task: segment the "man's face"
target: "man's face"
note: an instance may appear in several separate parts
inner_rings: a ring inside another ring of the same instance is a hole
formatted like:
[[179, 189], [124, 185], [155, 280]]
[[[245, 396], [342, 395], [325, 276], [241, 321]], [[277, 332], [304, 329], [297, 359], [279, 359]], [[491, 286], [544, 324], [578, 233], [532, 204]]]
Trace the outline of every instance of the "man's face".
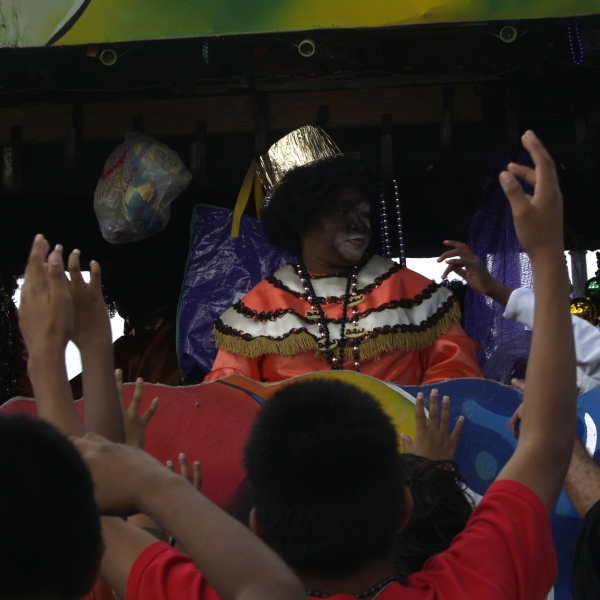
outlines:
[[359, 262], [370, 242], [371, 234], [369, 219], [370, 205], [367, 199], [356, 187], [349, 185], [342, 189], [331, 212], [326, 215], [312, 227], [301, 235], [302, 253], [302, 259], [309, 271], [317, 273], [334, 273], [352, 266]]

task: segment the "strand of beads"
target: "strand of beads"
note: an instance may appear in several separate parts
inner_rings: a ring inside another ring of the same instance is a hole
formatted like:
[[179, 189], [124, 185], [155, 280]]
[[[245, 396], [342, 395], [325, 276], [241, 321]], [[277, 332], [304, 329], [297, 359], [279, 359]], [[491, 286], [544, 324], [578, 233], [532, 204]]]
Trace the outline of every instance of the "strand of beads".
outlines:
[[399, 251], [400, 264], [404, 267], [406, 266], [406, 260], [404, 238], [403, 229], [403, 225], [400, 196], [398, 181], [394, 179], [393, 181], [395, 201], [397, 225], [398, 229]]
[[379, 198], [380, 208], [380, 230], [381, 236], [382, 256], [389, 258], [391, 254], [391, 248], [386, 201], [385, 192], [385, 183], [381, 181]]
[[360, 365], [359, 357], [360, 349], [357, 337], [364, 335], [364, 330], [358, 326], [358, 305], [362, 300], [362, 295], [359, 298], [357, 286], [357, 269], [355, 266], [351, 271], [346, 292], [344, 311], [345, 315], [349, 304], [352, 311], [352, 315], [351, 319], [352, 325], [351, 332], [348, 332], [348, 337], [353, 340], [353, 358], [355, 371], [359, 371]]
[[568, 26], [568, 31], [569, 43], [573, 62], [577, 65], [581, 65], [584, 58], [584, 54], [582, 41], [577, 16], [573, 17], [573, 29], [570, 23]]
[[[310, 276], [304, 264], [302, 260], [294, 266], [306, 294], [306, 298], [312, 308], [305, 315], [308, 320], [316, 320], [319, 329], [320, 339], [317, 343], [317, 347], [324, 355], [332, 370], [339, 370], [343, 368], [344, 354], [348, 339], [353, 339], [353, 350], [354, 368], [358, 371], [360, 366], [359, 357], [360, 348], [355, 338], [362, 337], [364, 329], [358, 326], [358, 312], [356, 306], [364, 300], [363, 296], [357, 296], [357, 280], [358, 266], [352, 267], [348, 272], [343, 304], [343, 312], [340, 327], [340, 359], [336, 356], [334, 349], [339, 346], [337, 340], [331, 340], [327, 319], [318, 297], [314, 290]], [[346, 329], [348, 306], [352, 308], [352, 328]]]

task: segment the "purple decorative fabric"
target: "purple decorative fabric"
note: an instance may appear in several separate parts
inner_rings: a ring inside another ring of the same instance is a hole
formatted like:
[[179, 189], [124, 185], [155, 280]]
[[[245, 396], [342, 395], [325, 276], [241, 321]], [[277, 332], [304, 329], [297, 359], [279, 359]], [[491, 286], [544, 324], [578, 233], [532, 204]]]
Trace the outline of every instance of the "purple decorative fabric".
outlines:
[[[510, 206], [498, 181], [499, 174], [511, 160], [507, 150], [490, 160], [483, 183], [484, 198], [475, 211], [471, 225], [469, 240], [470, 247], [483, 261], [492, 276], [511, 288], [526, 287], [533, 290], [533, 280], [530, 262], [519, 242], [514, 228]], [[531, 334], [524, 326], [502, 317], [503, 307], [489, 298], [469, 288], [465, 300], [464, 328], [469, 335], [481, 343], [479, 361], [485, 377], [508, 384], [512, 377], [523, 377], [530, 344]], [[530, 155], [522, 149], [516, 162], [533, 167]], [[532, 187], [523, 182], [527, 193], [532, 193]]]
[[205, 373], [210, 371], [217, 351], [213, 331], [213, 323], [222, 313], [262, 280], [289, 262], [292, 258], [277, 251], [267, 242], [259, 220], [245, 215], [241, 218], [239, 238], [231, 238], [232, 211], [205, 205], [196, 205], [193, 215], [189, 257], [179, 305], [177, 336], [177, 350], [180, 369], [186, 382], [200, 381]]

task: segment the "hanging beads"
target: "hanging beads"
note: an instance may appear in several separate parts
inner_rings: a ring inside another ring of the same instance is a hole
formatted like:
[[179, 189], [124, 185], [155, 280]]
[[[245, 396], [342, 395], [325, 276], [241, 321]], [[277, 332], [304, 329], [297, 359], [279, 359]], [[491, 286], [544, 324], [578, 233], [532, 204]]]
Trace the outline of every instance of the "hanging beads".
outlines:
[[389, 232], [388, 218], [385, 193], [385, 184], [381, 181], [379, 198], [380, 208], [380, 227], [381, 239], [382, 255], [388, 259], [391, 255], [391, 246]]
[[569, 42], [573, 63], [577, 65], [581, 65], [584, 59], [584, 54], [580, 31], [576, 15], [572, 20], [572, 24], [568, 23], [568, 34]]
[[399, 240], [399, 254], [400, 262], [401, 266], [406, 267], [406, 262], [405, 247], [403, 229], [403, 225], [400, 196], [398, 183], [396, 179], [393, 180], [396, 212], [396, 216]]

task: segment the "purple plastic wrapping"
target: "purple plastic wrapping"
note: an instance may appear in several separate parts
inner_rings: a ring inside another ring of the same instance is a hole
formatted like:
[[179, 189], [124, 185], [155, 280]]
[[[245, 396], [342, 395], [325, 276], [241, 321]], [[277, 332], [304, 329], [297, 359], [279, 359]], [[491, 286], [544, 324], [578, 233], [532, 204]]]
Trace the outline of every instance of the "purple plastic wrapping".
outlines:
[[[520, 245], [514, 228], [510, 206], [498, 181], [499, 174], [511, 160], [506, 150], [491, 160], [488, 164], [483, 186], [484, 198], [475, 211], [471, 225], [469, 244], [474, 253], [481, 258], [492, 276], [511, 288], [526, 287], [533, 290], [533, 278], [529, 259]], [[508, 384], [511, 377], [523, 377], [530, 344], [530, 334], [524, 326], [503, 318], [503, 307], [489, 298], [469, 288], [466, 295], [464, 322], [466, 333], [480, 342], [479, 361], [485, 377]], [[523, 149], [516, 162], [533, 167], [530, 155]], [[527, 193], [533, 193], [532, 187], [522, 181]]]
[[214, 321], [259, 282], [292, 260], [290, 256], [275, 250], [266, 240], [259, 220], [245, 215], [241, 218], [239, 238], [230, 238], [233, 212], [227, 210], [205, 205], [196, 205], [192, 219], [189, 256], [179, 305], [177, 340], [178, 358], [184, 381], [192, 383], [201, 379], [204, 373], [210, 371], [217, 352], [213, 328]]

